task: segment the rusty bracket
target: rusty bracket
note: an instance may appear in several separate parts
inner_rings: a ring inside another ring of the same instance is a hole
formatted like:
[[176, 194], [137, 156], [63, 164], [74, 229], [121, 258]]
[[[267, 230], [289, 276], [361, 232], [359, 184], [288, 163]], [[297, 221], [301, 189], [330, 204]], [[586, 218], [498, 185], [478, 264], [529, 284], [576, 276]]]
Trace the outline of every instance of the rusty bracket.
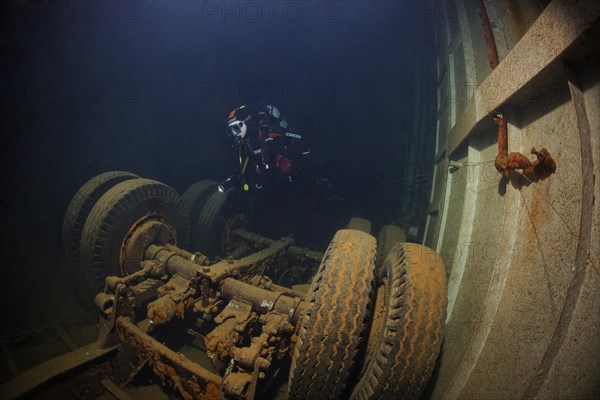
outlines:
[[123, 277], [117, 276], [107, 276], [106, 281], [105, 292], [116, 292], [117, 284], [122, 284], [128, 287], [138, 284], [148, 277], [160, 277], [162, 274], [162, 266], [154, 260], [146, 260], [141, 262], [141, 269], [129, 275]]
[[[258, 380], [266, 377], [265, 371], [270, 367], [274, 354], [279, 358], [289, 353], [289, 340], [295, 329], [293, 322], [297, 321], [303, 303], [302, 299], [292, 297], [286, 293], [264, 289], [232, 278], [227, 278], [222, 281], [221, 290], [223, 299], [230, 299], [228, 306], [243, 306], [245, 314], [237, 318], [246, 321], [249, 315], [261, 314], [258, 320], [262, 326], [261, 334], [257, 337], [252, 337], [250, 346], [242, 347], [235, 346], [232, 342], [240, 342], [237, 333], [241, 327], [236, 327], [235, 322], [227, 318], [211, 335], [217, 336], [216, 331], [222, 337], [215, 350], [221, 351], [218, 355], [222, 358], [228, 355], [232, 358], [223, 380], [222, 389], [224, 393], [239, 398], [251, 399], [255, 397]], [[240, 311], [236, 309], [230, 310], [226, 308], [214, 321], [222, 323], [224, 318], [231, 314], [239, 315]], [[270, 280], [257, 276], [250, 281], [261, 283], [267, 287], [271, 287]]]
[[98, 342], [104, 347], [113, 347], [117, 342], [114, 331], [116, 320], [119, 316], [127, 316], [131, 315], [132, 311], [131, 305], [126, 295], [127, 289], [124, 283], [117, 283], [114, 294], [100, 292], [95, 296], [94, 301], [96, 307], [100, 310], [99, 321], [100, 326]]
[[148, 319], [154, 324], [163, 324], [175, 318], [184, 318], [186, 310], [193, 305], [197, 291], [192, 282], [187, 278], [176, 273], [165, 285], [158, 290], [160, 297], [156, 300], [148, 304], [147, 313]]
[[518, 152], [507, 153], [507, 127], [505, 117], [499, 112], [493, 120], [498, 126], [498, 154], [495, 160], [495, 166], [498, 172], [502, 173], [509, 178], [509, 171], [522, 170], [524, 176], [531, 182], [537, 181], [545, 178], [556, 171], [556, 164], [548, 150], [542, 148], [538, 151], [533, 147], [530, 152], [536, 156], [536, 160], [531, 161], [524, 155]]
[[213, 362], [217, 359], [225, 359], [230, 356], [230, 351], [233, 346], [237, 345], [248, 324], [256, 320], [256, 314], [252, 312], [252, 308], [249, 304], [235, 300], [231, 300], [219, 314], [215, 317], [214, 321], [217, 325], [215, 329], [206, 336], [205, 341], [208, 356]]
[[[267, 371], [271, 365], [271, 359], [278, 346], [276, 344], [280, 342], [279, 338], [264, 330], [258, 337], [253, 337], [249, 346], [245, 347], [232, 347], [230, 351], [232, 360], [226, 374], [223, 379], [222, 388], [224, 393], [240, 398], [244, 398], [248, 400], [254, 399], [259, 379], [264, 379]], [[285, 320], [285, 316], [281, 316], [281, 320]], [[236, 367], [238, 371], [233, 372]]]
[[237, 362], [230, 363], [231, 367], [223, 379], [221, 388], [223, 392], [234, 397], [249, 400], [254, 400], [259, 378], [264, 380], [265, 372], [269, 367], [271, 363], [265, 358], [258, 356], [263, 346], [267, 344], [262, 334], [260, 338], [254, 338], [251, 346], [244, 348], [238, 350], [243, 351], [248, 349], [248, 353], [252, 357], [252, 361], [248, 368], [253, 372], [251, 374], [243, 370], [232, 372], [233, 368]]
[[149, 278], [138, 284], [134, 286], [128, 288], [128, 295], [130, 299], [132, 307], [140, 307], [148, 301], [158, 296], [158, 289], [163, 285], [163, 281]]

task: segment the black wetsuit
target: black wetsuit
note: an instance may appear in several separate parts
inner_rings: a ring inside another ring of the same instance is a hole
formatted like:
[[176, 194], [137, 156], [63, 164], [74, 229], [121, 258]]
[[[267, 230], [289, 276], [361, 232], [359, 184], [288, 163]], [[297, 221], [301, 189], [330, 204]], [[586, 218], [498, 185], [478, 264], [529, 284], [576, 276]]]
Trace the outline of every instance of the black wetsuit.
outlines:
[[303, 177], [301, 172], [306, 166], [310, 152], [304, 142], [302, 136], [288, 128], [285, 120], [278, 112], [274, 114], [270, 105], [255, 107], [245, 107], [243, 115], [247, 125], [247, 132], [245, 136], [236, 140], [234, 147], [236, 147], [236, 162], [239, 175], [237, 179], [244, 190], [268, 190], [281, 189], [281, 185], [300, 184]]

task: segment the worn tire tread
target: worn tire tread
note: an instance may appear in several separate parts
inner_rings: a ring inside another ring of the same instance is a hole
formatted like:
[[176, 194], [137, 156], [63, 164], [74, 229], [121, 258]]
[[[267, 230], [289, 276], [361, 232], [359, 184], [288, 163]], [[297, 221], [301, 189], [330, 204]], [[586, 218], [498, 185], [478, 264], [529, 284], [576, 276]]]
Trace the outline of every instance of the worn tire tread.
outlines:
[[186, 206], [191, 222], [195, 222], [198, 216], [208, 199], [216, 190], [217, 184], [215, 181], [207, 180], [201, 180], [192, 184], [181, 196], [183, 201]]
[[132, 179], [139, 178], [139, 175], [124, 171], [109, 171], [96, 176], [85, 183], [76, 193], [72, 199], [67, 209], [63, 223], [62, 232], [63, 252], [67, 265], [71, 266], [76, 272], [81, 272], [81, 239], [84, 226], [87, 219], [93, 207], [100, 197], [112, 187], [121, 182]]
[[374, 274], [375, 240], [371, 235], [356, 230], [340, 230], [335, 235], [324, 256], [319, 269], [312, 282], [306, 301], [307, 305], [299, 323], [298, 339], [293, 352], [289, 381], [289, 399], [338, 399], [346, 388], [346, 380], [354, 365], [364, 334]]
[[192, 221], [193, 227], [192, 236], [193, 240], [191, 244], [192, 249], [201, 252], [209, 257], [219, 256], [221, 253], [222, 241], [227, 218], [231, 217], [234, 213], [242, 209], [240, 198], [240, 192], [235, 188], [231, 188], [223, 193], [217, 191], [209, 197], [204, 206], [200, 212], [196, 221]]
[[406, 242], [406, 234], [403, 228], [393, 225], [386, 225], [382, 227], [377, 238], [377, 245], [376, 266], [380, 267], [383, 263], [392, 248], [395, 244], [400, 243]]
[[446, 276], [442, 261], [434, 251], [423, 246], [410, 243], [401, 243], [393, 246], [384, 263], [382, 272], [389, 272], [390, 279], [387, 292], [387, 316], [383, 329], [380, 333], [376, 354], [371, 357], [370, 363], [351, 395], [351, 399], [417, 399], [431, 376], [443, 338], [447, 299]]
[[187, 247], [189, 240], [189, 224], [185, 206], [177, 192], [169, 186], [153, 180], [139, 178], [122, 182], [113, 187], [100, 198], [92, 209], [83, 229], [82, 240], [82, 259], [84, 276], [91, 287], [97, 290], [102, 290], [104, 283], [104, 278], [108, 275], [121, 275], [118, 257], [118, 250], [115, 254], [115, 246], [123, 240], [129, 227], [141, 218], [147, 215], [159, 215], [167, 219], [175, 229], [178, 245], [183, 248]]

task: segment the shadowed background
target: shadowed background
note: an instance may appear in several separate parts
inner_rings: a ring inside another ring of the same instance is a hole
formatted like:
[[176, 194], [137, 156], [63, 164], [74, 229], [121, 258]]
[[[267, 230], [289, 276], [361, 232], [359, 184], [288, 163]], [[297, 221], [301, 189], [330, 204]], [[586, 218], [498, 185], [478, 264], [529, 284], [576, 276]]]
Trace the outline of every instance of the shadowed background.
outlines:
[[[334, 176], [340, 192], [351, 200], [344, 216], [363, 216], [382, 224], [401, 218], [396, 199], [401, 192], [407, 151], [415, 116], [415, 87], [421, 81], [435, 82], [434, 47], [430, 20], [416, 2], [379, 1], [373, 2], [83, 2], [63, 3], [41, 2], [4, 2], [1, 6], [2, 163], [1, 260], [3, 272], [1, 315], [4, 333], [15, 332], [80, 312], [79, 306], [69, 301], [68, 288], [69, 272], [62, 263], [60, 235], [64, 213], [75, 191], [90, 178], [107, 170], [125, 170], [163, 182], [182, 192], [197, 179], [223, 179], [229, 171], [229, 146], [223, 133], [227, 114], [236, 105], [255, 102], [276, 104], [293, 127], [306, 137], [313, 151], [314, 170]], [[415, 157], [431, 166], [433, 147]], [[418, 106], [434, 120], [435, 97], [427, 107]]]

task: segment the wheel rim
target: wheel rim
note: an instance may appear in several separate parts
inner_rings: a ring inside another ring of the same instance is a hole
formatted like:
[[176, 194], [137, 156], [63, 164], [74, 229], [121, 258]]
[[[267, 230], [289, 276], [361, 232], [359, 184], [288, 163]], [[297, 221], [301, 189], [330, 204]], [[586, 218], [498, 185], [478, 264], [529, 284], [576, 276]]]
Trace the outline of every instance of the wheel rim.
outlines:
[[178, 241], [175, 229], [166, 218], [158, 215], [151, 216], [144, 216], [134, 223], [126, 235], [121, 245], [119, 257], [119, 267], [122, 275], [125, 276], [133, 273], [141, 269], [140, 263], [144, 258], [144, 254], [149, 245], [155, 244], [159, 245], [174, 244]]

